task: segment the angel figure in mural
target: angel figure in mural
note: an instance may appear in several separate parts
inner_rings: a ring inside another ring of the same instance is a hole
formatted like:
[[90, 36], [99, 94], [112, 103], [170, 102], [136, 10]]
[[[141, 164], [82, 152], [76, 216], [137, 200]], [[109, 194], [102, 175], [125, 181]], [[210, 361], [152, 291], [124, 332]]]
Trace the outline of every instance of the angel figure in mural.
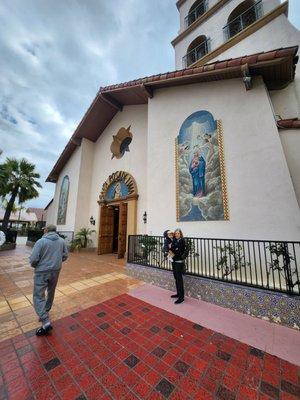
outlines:
[[209, 164], [211, 158], [213, 154], [213, 147], [211, 139], [211, 135], [205, 133], [202, 139], [200, 135], [197, 137], [199, 141], [204, 142], [203, 146], [198, 144], [194, 146], [195, 151], [189, 167], [189, 171], [191, 175], [193, 184], [193, 197], [204, 197], [206, 194], [205, 185], [205, 181], [206, 165]]

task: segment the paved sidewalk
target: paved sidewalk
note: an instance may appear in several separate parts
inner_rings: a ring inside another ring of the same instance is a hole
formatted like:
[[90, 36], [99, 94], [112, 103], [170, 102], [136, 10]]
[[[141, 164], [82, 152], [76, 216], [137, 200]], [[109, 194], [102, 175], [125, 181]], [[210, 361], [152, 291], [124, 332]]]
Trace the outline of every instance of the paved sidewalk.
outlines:
[[288, 362], [177, 316], [125, 294], [69, 316], [55, 322], [53, 333], [46, 338], [37, 338], [33, 331], [0, 343], [0, 354], [1, 374], [4, 384], [0, 388], [0, 398], [12, 400], [46, 399], [87, 400], [95, 399], [136, 400], [163, 400], [222, 399], [237, 400], [260, 399], [296, 400], [300, 397], [299, 375], [300, 369]]
[[[71, 253], [68, 260], [64, 263], [57, 287], [53, 308], [50, 314], [52, 320], [54, 320], [91, 306], [120, 294], [127, 292], [141, 283], [135, 279], [131, 278], [124, 274], [124, 260], [117, 260], [116, 255], [99, 256], [94, 253]], [[30, 330], [40, 325], [32, 305], [33, 277], [33, 271], [28, 262], [31, 249], [24, 246], [17, 246], [15, 251], [0, 252], [0, 341]]]
[[163, 309], [213, 330], [269, 353], [277, 356], [300, 366], [300, 332], [296, 330], [272, 323], [206, 302], [186, 297], [185, 302], [179, 305], [175, 305], [170, 296], [172, 292], [153, 285], [145, 284], [130, 291], [131, 295]]

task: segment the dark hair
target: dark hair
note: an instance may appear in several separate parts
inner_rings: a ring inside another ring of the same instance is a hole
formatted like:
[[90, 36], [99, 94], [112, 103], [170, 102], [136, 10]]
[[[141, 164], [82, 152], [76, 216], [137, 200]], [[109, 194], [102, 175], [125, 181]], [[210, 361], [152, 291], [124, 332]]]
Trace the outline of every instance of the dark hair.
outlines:
[[181, 233], [180, 234], [180, 238], [183, 238], [183, 234], [181, 229], [180, 228], [176, 228], [174, 232], [174, 234], [177, 232]]

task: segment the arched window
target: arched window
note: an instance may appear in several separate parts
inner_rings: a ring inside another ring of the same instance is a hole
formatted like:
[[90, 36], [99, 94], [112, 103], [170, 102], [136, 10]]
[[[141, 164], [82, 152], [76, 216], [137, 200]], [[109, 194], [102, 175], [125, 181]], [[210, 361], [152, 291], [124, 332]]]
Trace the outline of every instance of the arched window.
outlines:
[[194, 39], [187, 49], [187, 53], [183, 58], [183, 67], [185, 68], [189, 66], [201, 58], [210, 51], [210, 39], [208, 39], [205, 35], [201, 35]]
[[190, 9], [188, 14], [185, 19], [185, 26], [187, 27], [193, 23], [197, 19], [207, 11], [208, 7], [208, 0], [198, 0], [194, 2]]
[[67, 207], [68, 203], [69, 186], [70, 184], [69, 178], [66, 174], [63, 179], [62, 182], [60, 192], [58, 209], [57, 220], [57, 225], [64, 225], [66, 222]]
[[225, 38], [228, 39], [234, 36], [245, 28], [253, 23], [263, 15], [262, 0], [254, 1], [256, 0], [245, 0], [236, 7], [231, 13], [228, 18], [227, 25], [223, 28], [224, 32]]

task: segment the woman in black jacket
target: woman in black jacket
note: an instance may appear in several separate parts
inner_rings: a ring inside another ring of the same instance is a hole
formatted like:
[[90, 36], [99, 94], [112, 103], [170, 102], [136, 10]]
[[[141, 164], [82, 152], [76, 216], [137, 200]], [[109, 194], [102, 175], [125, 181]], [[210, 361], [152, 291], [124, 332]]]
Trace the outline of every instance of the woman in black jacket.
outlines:
[[171, 247], [171, 251], [174, 253], [172, 265], [174, 277], [175, 278], [177, 294], [170, 296], [177, 299], [174, 304], [181, 304], [184, 300], [184, 290], [183, 279], [184, 265], [184, 261], [186, 246], [185, 241], [183, 237], [182, 231], [180, 229], [176, 229], [174, 233], [174, 238]]

